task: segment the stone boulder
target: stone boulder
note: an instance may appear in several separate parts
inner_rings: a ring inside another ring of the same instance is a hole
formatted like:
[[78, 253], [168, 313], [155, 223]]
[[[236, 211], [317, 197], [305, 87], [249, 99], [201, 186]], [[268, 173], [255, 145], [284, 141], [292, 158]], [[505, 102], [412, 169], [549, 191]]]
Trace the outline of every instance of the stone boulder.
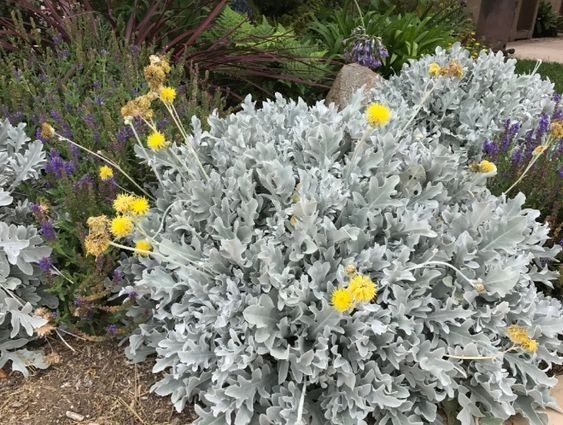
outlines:
[[343, 66], [337, 75], [331, 88], [326, 98], [326, 104], [335, 103], [339, 109], [343, 109], [347, 105], [350, 98], [357, 90], [363, 87], [366, 92], [377, 86], [383, 82], [383, 78], [368, 68], [357, 64], [348, 64]]

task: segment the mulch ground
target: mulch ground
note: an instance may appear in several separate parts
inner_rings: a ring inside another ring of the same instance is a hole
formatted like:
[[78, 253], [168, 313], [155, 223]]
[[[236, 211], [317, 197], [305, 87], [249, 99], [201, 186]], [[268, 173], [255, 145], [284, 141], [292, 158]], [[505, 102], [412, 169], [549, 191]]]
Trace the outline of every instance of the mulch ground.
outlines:
[[158, 396], [149, 392], [149, 388], [159, 377], [151, 372], [153, 362], [149, 361], [135, 365], [127, 362], [122, 349], [114, 342], [94, 343], [72, 339], [66, 340], [76, 352], [74, 352], [59, 340], [51, 339], [44, 349], [47, 354], [57, 353], [60, 357], [60, 362], [46, 370], [38, 370], [26, 379], [19, 373], [0, 369], [0, 424], [5, 425], [61, 425], [74, 424], [97, 425], [190, 425], [194, 419], [193, 411], [185, 411], [180, 414], [175, 412], [169, 398]]

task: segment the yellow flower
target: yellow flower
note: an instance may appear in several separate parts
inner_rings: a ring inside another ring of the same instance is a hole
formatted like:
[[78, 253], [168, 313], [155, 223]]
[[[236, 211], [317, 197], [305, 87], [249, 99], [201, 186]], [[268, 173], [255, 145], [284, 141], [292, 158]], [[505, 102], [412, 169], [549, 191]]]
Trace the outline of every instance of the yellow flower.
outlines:
[[41, 124], [41, 130], [40, 134], [42, 138], [47, 139], [51, 138], [55, 135], [55, 131], [53, 127], [49, 124], [45, 122]]
[[562, 138], [563, 138], [563, 119], [558, 119], [560, 120], [555, 120], [551, 123], [550, 128], [550, 132], [553, 137], [557, 139]]
[[497, 168], [495, 164], [487, 160], [483, 160], [479, 163], [479, 167], [478, 171], [481, 173], [490, 173], [494, 172], [498, 169]]
[[144, 197], [134, 197], [130, 204], [130, 210], [133, 215], [142, 216], [146, 215], [149, 210], [149, 204], [148, 200]]
[[116, 212], [124, 214], [130, 212], [132, 204], [135, 199], [135, 197], [131, 195], [127, 194], [119, 194], [113, 202], [113, 207]]
[[121, 238], [126, 236], [130, 234], [133, 230], [134, 226], [133, 222], [130, 217], [126, 216], [117, 216], [112, 220], [111, 225], [111, 233], [117, 238]]
[[165, 103], [173, 103], [176, 97], [176, 91], [174, 88], [170, 87], [163, 87], [160, 91], [160, 100]]
[[351, 278], [349, 284], [348, 289], [350, 292], [354, 301], [368, 302], [375, 298], [377, 290], [374, 283], [369, 276], [358, 274]]
[[140, 241], [136, 241], [135, 246], [136, 254], [142, 256], [149, 256], [149, 251], [153, 250], [151, 245], [148, 241], [144, 240], [138, 240]]
[[337, 311], [341, 312], [345, 312], [353, 307], [353, 301], [351, 293], [346, 289], [340, 288], [333, 291], [331, 299], [331, 304]]
[[521, 345], [525, 344], [526, 342], [530, 340], [526, 328], [516, 325], [510, 325], [507, 330], [507, 336], [514, 344]]
[[534, 353], [537, 351], [538, 347], [538, 342], [534, 339], [527, 338], [529, 339], [523, 343], [522, 344], [522, 348], [526, 351], [531, 352], [529, 353]]
[[439, 64], [435, 63], [431, 63], [428, 67], [428, 72], [430, 76], [436, 76], [440, 75], [441, 71], [441, 68]]
[[106, 181], [112, 178], [113, 176], [113, 169], [110, 167], [106, 165], [99, 167], [99, 176], [102, 181]]
[[386, 106], [380, 103], [371, 103], [366, 110], [366, 118], [368, 122], [371, 126], [377, 127], [382, 126], [386, 124], [390, 121], [391, 117], [391, 113], [390, 109]]
[[538, 155], [542, 154], [546, 149], [546, 147], [542, 145], [538, 145], [533, 151], [532, 154], [537, 156]]
[[166, 142], [165, 137], [161, 132], [155, 131], [148, 136], [147, 140], [147, 144], [150, 149], [154, 151], [158, 151], [166, 146]]

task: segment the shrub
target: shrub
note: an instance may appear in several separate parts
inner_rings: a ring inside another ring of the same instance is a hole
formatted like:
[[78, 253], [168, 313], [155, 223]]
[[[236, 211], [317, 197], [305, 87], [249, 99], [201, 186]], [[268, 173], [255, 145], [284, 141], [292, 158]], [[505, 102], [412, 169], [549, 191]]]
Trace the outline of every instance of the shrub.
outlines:
[[563, 23], [563, 19], [559, 15], [553, 8], [550, 2], [543, 0], [540, 3], [534, 29], [534, 37], [557, 37], [558, 33], [558, 30]]
[[[36, 51], [26, 49], [12, 53], [4, 53], [0, 58], [0, 113], [14, 120], [34, 123], [37, 137], [41, 137], [38, 124], [48, 120], [64, 137], [77, 141], [84, 147], [95, 152], [101, 152], [136, 180], [151, 184], [151, 175], [137, 161], [132, 148], [133, 133], [129, 126], [124, 125], [118, 109], [132, 94], [146, 89], [143, 70], [151, 51], [126, 45], [111, 32], [108, 27], [101, 24], [94, 33], [86, 24], [75, 30], [80, 33], [72, 43], [56, 38], [54, 47]], [[45, 173], [41, 181], [42, 189], [27, 192], [31, 200], [49, 207], [48, 212], [36, 211], [35, 217], [39, 225], [50, 228], [48, 241], [53, 250], [53, 263], [64, 273], [46, 277], [50, 280], [49, 290], [61, 300], [58, 321], [70, 326], [75, 333], [85, 332], [91, 336], [104, 336], [117, 325], [120, 333], [123, 330], [121, 301], [108, 301], [119, 287], [119, 274], [115, 273], [118, 257], [110, 255], [95, 259], [85, 256], [83, 245], [86, 230], [85, 221], [89, 216], [110, 212], [108, 205], [122, 188], [139, 192], [139, 189], [118, 173], [116, 167], [110, 167], [114, 177], [101, 178], [99, 171], [104, 162], [64, 140], [44, 139], [47, 156]], [[171, 82], [177, 86], [177, 100], [178, 110], [183, 119], [192, 115], [207, 116], [213, 108], [223, 109], [223, 99], [205, 90], [208, 84], [205, 78], [198, 78], [196, 70], [191, 74], [183, 74], [183, 69], [174, 68], [170, 76]], [[140, 132], [143, 123], [136, 123]]]
[[[401, 74], [390, 79], [387, 89], [382, 92], [399, 93], [413, 108], [431, 87], [433, 92], [428, 101], [417, 116], [416, 121], [431, 130], [435, 129], [440, 132], [439, 136], [442, 143], [465, 155], [465, 150], [459, 150], [460, 146], [466, 149], [472, 159], [480, 159], [483, 142], [489, 137], [502, 132], [505, 120], [509, 118], [520, 122], [519, 135], [524, 135], [535, 127], [537, 118], [543, 113], [552, 114], [555, 106], [553, 98], [553, 84], [544, 80], [536, 72], [529, 75], [519, 75], [515, 73], [515, 59], [505, 60], [501, 53], [482, 52], [474, 61], [466, 50], [456, 44], [450, 49], [437, 48], [435, 54], [426, 56], [417, 61], [411, 61], [403, 67]], [[429, 66], [434, 63], [444, 68], [451, 63], [458, 64], [463, 68], [461, 78], [434, 78], [429, 73]]]
[[[163, 150], [150, 154], [159, 176], [158, 198], [146, 216], [118, 215], [116, 220], [130, 222], [122, 237], [135, 225], [135, 231], [117, 243], [109, 240], [107, 217], [92, 218], [90, 238], [104, 248], [112, 245], [147, 255], [123, 262], [123, 272], [133, 280], [125, 292], [135, 291], [137, 302], [128, 313], [142, 323], [129, 340], [128, 356], [136, 361], [156, 352], [154, 371], [167, 373], [153, 388], [159, 395], [170, 395], [178, 411], [197, 397], [198, 424], [282, 424], [303, 422], [313, 424], [436, 423], [438, 404], [458, 405], [457, 417], [463, 425], [473, 424], [475, 417], [492, 416], [503, 419], [518, 411], [536, 423], [544, 421], [540, 408], [553, 402], [548, 391], [557, 381], [546, 374], [553, 363], [561, 363], [562, 304], [538, 292], [533, 283], [552, 280], [557, 275], [538, 265], [542, 260], [554, 258], [560, 248], [545, 248], [548, 226], [536, 222], [539, 212], [522, 208], [524, 197], [492, 196], [485, 184], [495, 173], [493, 164], [483, 163], [476, 168], [440, 140], [448, 122], [415, 119], [429, 95], [430, 103], [439, 101], [440, 91], [426, 93], [417, 107], [390, 89], [381, 91], [383, 103], [370, 106], [365, 119], [359, 94], [342, 112], [321, 103], [311, 107], [279, 97], [257, 109], [249, 98], [237, 114], [209, 119], [210, 130], [203, 133], [199, 120], [192, 120], [192, 131], [185, 144], [170, 144]], [[165, 155], [195, 160], [171, 166]], [[427, 75], [426, 66], [412, 66]], [[138, 240], [144, 240], [144, 248], [139, 251]]]
[[32, 340], [37, 330], [48, 326], [49, 312], [36, 313], [36, 308], [43, 306], [55, 308], [57, 304], [54, 297], [46, 294], [46, 288], [41, 282], [41, 268], [45, 268], [51, 251], [45, 244], [36, 227], [31, 225], [30, 208], [29, 202], [16, 193], [24, 183], [38, 178], [41, 169], [45, 163], [45, 155], [40, 141], [28, 143], [30, 139], [25, 135], [25, 123], [14, 127], [6, 120], [0, 123], [0, 369], [11, 362], [12, 369], [28, 375], [27, 367], [46, 368], [48, 364], [39, 352], [30, 351], [22, 347]]

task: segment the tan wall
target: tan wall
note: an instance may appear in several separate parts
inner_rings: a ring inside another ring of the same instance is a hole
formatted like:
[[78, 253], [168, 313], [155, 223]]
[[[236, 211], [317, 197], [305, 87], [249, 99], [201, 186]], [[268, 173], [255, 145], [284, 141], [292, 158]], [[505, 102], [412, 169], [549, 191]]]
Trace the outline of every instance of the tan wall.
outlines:
[[[481, 3], [481, 0], [468, 0], [467, 3], [468, 7], [472, 14], [474, 22], [477, 22], [479, 15]], [[562, 1], [560, 0], [552, 0], [555, 1]]]

